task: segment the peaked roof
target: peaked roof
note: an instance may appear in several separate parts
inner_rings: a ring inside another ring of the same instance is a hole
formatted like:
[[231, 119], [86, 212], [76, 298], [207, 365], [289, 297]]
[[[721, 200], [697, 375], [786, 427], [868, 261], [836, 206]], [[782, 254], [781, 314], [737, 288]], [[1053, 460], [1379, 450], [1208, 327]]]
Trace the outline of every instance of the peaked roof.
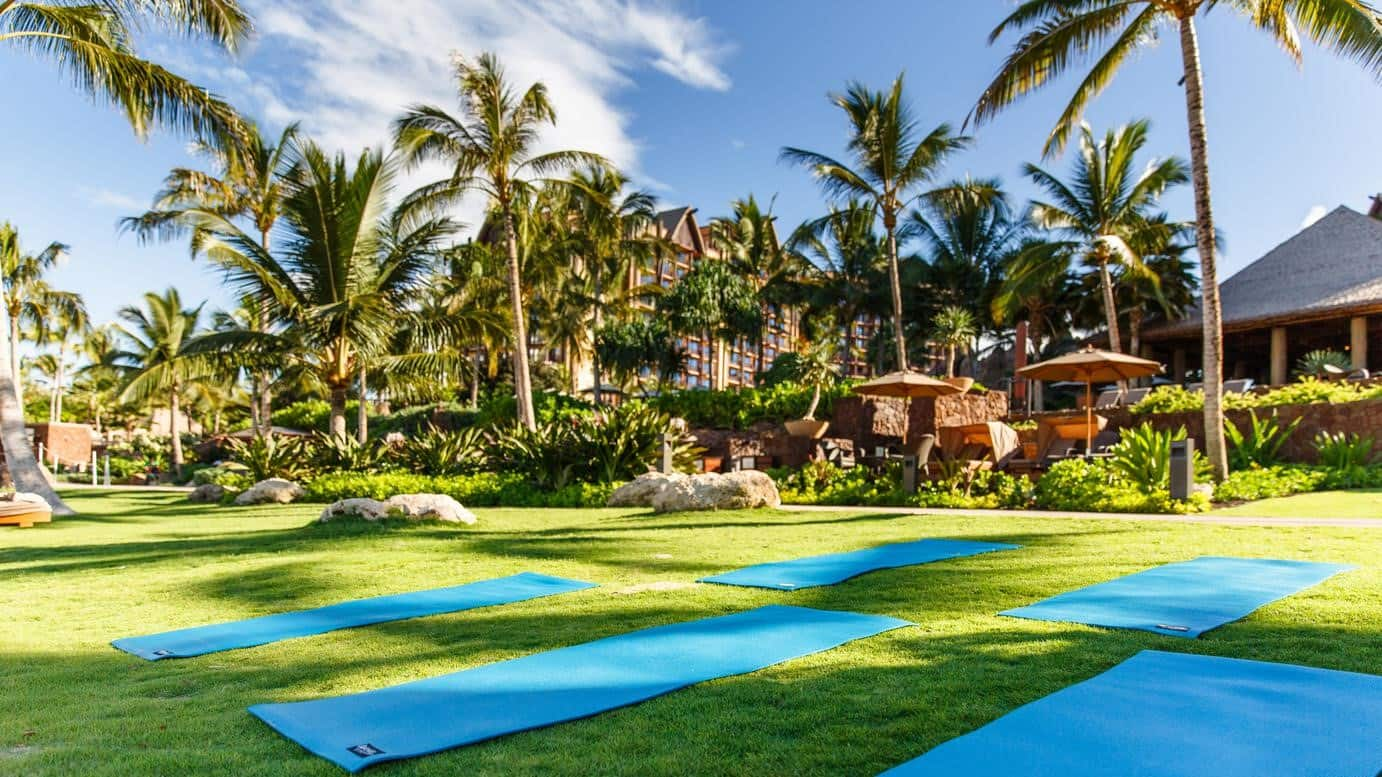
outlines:
[[[1382, 222], [1341, 205], [1220, 284], [1224, 329], [1240, 329], [1348, 314], [1382, 311]], [[1201, 317], [1198, 305], [1182, 320], [1151, 328], [1145, 333], [1152, 339], [1183, 334], [1201, 328]]]

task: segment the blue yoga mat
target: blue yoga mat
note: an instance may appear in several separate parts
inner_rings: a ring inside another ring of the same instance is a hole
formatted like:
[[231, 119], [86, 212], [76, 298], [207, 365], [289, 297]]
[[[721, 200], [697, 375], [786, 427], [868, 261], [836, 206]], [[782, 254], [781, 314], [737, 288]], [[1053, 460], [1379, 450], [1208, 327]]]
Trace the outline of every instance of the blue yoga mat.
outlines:
[[993, 722], [884, 773], [889, 777], [1012, 777], [1264, 777], [1375, 777], [1382, 768], [1382, 676], [1245, 660], [1152, 651], [1144, 651], [1104, 673], [1023, 706]]
[[783, 590], [791, 590], [830, 585], [876, 570], [908, 566], [1002, 550], [1018, 549], [1019, 545], [973, 541], [942, 539], [923, 539], [848, 552], [823, 555], [757, 565], [701, 579], [702, 582]]
[[595, 584], [526, 572], [510, 576], [450, 587], [349, 601], [313, 609], [276, 614], [239, 621], [189, 628], [145, 636], [117, 639], [112, 646], [149, 660], [194, 656], [228, 650], [255, 646], [292, 638], [315, 635], [335, 630], [516, 602], [595, 587]]
[[1217, 557], [1202, 557], [1190, 561], [1168, 564], [1099, 584], [1064, 593], [1029, 606], [1003, 611], [1002, 615], [1038, 620], [1072, 622], [1117, 628], [1138, 629], [1166, 635], [1190, 638], [1246, 616], [1260, 607], [1314, 585], [1338, 573], [1355, 568], [1349, 565], [1282, 560]]
[[770, 606], [734, 614], [645, 629], [560, 649], [489, 664], [446, 675], [362, 693], [303, 702], [255, 705], [249, 711], [310, 751], [353, 772], [380, 762], [417, 756], [584, 717], [646, 700], [699, 682], [750, 672], [911, 624], [896, 618], [786, 606]]

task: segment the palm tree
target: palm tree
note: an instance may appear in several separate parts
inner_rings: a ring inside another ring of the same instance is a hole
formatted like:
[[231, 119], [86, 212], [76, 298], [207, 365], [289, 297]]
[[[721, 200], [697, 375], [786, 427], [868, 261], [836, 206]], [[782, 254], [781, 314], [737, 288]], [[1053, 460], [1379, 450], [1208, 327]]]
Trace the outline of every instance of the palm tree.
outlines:
[[154, 63], [139, 57], [133, 48], [134, 31], [153, 25], [173, 34], [201, 37], [234, 54], [252, 31], [252, 22], [235, 0], [126, 0], [119, 2], [91, 2], [87, 0], [61, 0], [49, 3], [0, 0], [0, 43], [8, 43], [35, 56], [52, 61], [69, 76], [77, 90], [120, 109], [140, 137], [145, 137], [154, 126], [163, 126], [183, 134], [225, 142], [239, 137], [244, 127], [232, 107], [218, 97]]
[[1076, 258], [1098, 276], [1110, 349], [1117, 352], [1122, 350], [1114, 276], [1115, 266], [1121, 274], [1137, 275], [1147, 271], [1136, 248], [1163, 241], [1181, 227], [1155, 217], [1160, 198], [1169, 188], [1189, 181], [1185, 163], [1177, 158], [1154, 159], [1139, 168], [1137, 157], [1146, 144], [1149, 123], [1138, 121], [1110, 131], [1099, 141], [1088, 126], [1082, 126], [1079, 135], [1080, 152], [1067, 183], [1036, 165], [1026, 164], [1023, 171], [1048, 195], [1049, 201], [1037, 200], [1031, 204], [1030, 217], [1036, 227], [1050, 231], [1049, 250]]
[[711, 347], [711, 389], [720, 389], [718, 368], [715, 355], [721, 351], [721, 345], [758, 332], [761, 326], [761, 313], [752, 284], [722, 261], [703, 261], [697, 264], [659, 299], [658, 312], [665, 316], [672, 331], [679, 334], [704, 336]]
[[[855, 340], [857, 325], [870, 318], [882, 319], [889, 305], [888, 268], [884, 243], [875, 231], [876, 215], [874, 205], [860, 201], [854, 201], [843, 207], [832, 207], [827, 215], [805, 223], [797, 228], [787, 242], [787, 249], [800, 257], [804, 263], [803, 294], [805, 301], [803, 323], [809, 327], [815, 321], [843, 322], [843, 352], [846, 363], [850, 363], [864, 346]], [[829, 332], [816, 332], [811, 336], [818, 341], [828, 336]]]
[[436, 160], [452, 165], [450, 177], [426, 187], [415, 196], [422, 199], [454, 200], [472, 191], [484, 192], [503, 221], [503, 241], [508, 254], [508, 290], [513, 318], [513, 367], [520, 424], [531, 430], [536, 428], [528, 354], [528, 334], [513, 208], [515, 199], [544, 177], [582, 165], [605, 164], [603, 158], [587, 152], [564, 150], [538, 154], [534, 152], [542, 126], [555, 124], [557, 118], [543, 83], [534, 83], [520, 94], [508, 83], [496, 56], [485, 52], [473, 63], [457, 55], [454, 62], [461, 103], [461, 116], [453, 116], [435, 106], [413, 105], [395, 124], [395, 141], [410, 165]]
[[752, 335], [756, 345], [755, 371], [758, 375], [768, 369], [764, 355], [768, 324], [776, 317], [780, 328], [785, 328], [782, 318], [786, 313], [786, 306], [796, 296], [803, 267], [800, 256], [784, 248], [777, 234], [771, 204], [765, 212], [751, 193], [747, 198], [732, 202], [732, 217], [713, 220], [710, 226], [712, 240], [730, 266], [753, 284], [760, 308], [760, 330]]
[[898, 217], [917, 200], [942, 194], [938, 191], [924, 192], [919, 190], [934, 179], [942, 164], [953, 153], [969, 144], [969, 138], [954, 135], [946, 123], [922, 136], [903, 93], [903, 75], [897, 77], [888, 92], [875, 92], [858, 83], [850, 83], [844, 93], [831, 95], [831, 100], [846, 113], [853, 133], [846, 147], [853, 158], [853, 167], [820, 153], [789, 147], [782, 149], [781, 159], [808, 167], [829, 196], [836, 198], [861, 198], [873, 202], [884, 225], [891, 296], [893, 337], [898, 370], [908, 367], [898, 253]]
[[[183, 237], [189, 229], [187, 215], [189, 211], [214, 212], [233, 219], [243, 219], [251, 224], [265, 250], [269, 249], [272, 230], [280, 214], [285, 193], [284, 177], [289, 171], [289, 151], [299, 136], [298, 124], [294, 123], [285, 128], [274, 145], [267, 143], [254, 124], [246, 124], [244, 139], [224, 149], [205, 142], [194, 143], [192, 150], [212, 162], [215, 172], [184, 168], [174, 168], [165, 179], [162, 190], [155, 194], [152, 209], [143, 214], [125, 219], [121, 222], [122, 229], [136, 233], [142, 240], [169, 240]], [[260, 435], [267, 432], [272, 412], [271, 380], [267, 370], [257, 370], [251, 373], [253, 401], [251, 406], [252, 426]], [[267, 306], [249, 298], [243, 305], [258, 308], [258, 320], [245, 324], [263, 330], [269, 326]]]
[[991, 314], [996, 324], [1003, 325], [1019, 320], [1028, 321], [1032, 353], [1040, 359], [1046, 343], [1068, 335], [1072, 324], [1072, 311], [1078, 304], [1077, 282], [1071, 271], [1069, 258], [1063, 251], [1038, 237], [1027, 238], [1003, 263], [1000, 273], [1001, 281], [991, 304]]
[[107, 405], [114, 405], [117, 401], [122, 375], [116, 357], [120, 353], [118, 328], [108, 324], [87, 331], [76, 351], [84, 363], [77, 369], [73, 392], [86, 400], [87, 414], [98, 434], [102, 432]]
[[[652, 195], [641, 190], [626, 191], [627, 181], [620, 173], [603, 164], [574, 171], [568, 187], [570, 221], [563, 225], [570, 230], [578, 260], [590, 283], [589, 307], [592, 312], [589, 325], [582, 330], [587, 333], [600, 331], [608, 311], [619, 317], [625, 312], [635, 289], [632, 279], [634, 271], [652, 259], [661, 240], [653, 230], [656, 214], [656, 201]], [[601, 404], [602, 363], [598, 351], [593, 349], [593, 398], [596, 405]]]
[[61, 422], [63, 399], [67, 383], [70, 351], [91, 328], [84, 305], [77, 296], [74, 303], [50, 306], [44, 313], [43, 317], [34, 322], [29, 339], [42, 346], [55, 346], [57, 350], [53, 355], [55, 370], [50, 391], [49, 422]]
[[387, 209], [396, 166], [378, 150], [365, 150], [351, 169], [342, 153], [331, 157], [312, 142], [295, 143], [274, 243], [269, 250], [235, 221], [215, 211], [188, 210], [186, 216], [194, 231], [194, 250], [222, 268], [229, 283], [244, 294], [267, 302], [275, 326], [267, 331], [240, 330], [216, 332], [200, 338], [194, 350], [207, 353], [239, 353], [258, 358], [279, 354], [285, 365], [310, 372], [328, 394], [331, 407], [330, 432], [341, 437], [346, 434], [345, 405], [350, 389], [359, 383], [362, 368], [379, 355], [410, 314], [447, 240], [458, 227], [450, 218], [431, 216], [415, 208]]
[[[17, 230], [7, 222], [0, 225], [0, 299], [8, 320], [7, 343], [9, 350], [9, 364], [13, 375], [20, 375], [19, 356], [23, 330], [38, 330], [43, 322], [57, 315], [71, 321], [84, 320], [86, 315], [84, 303], [78, 293], [54, 290], [44, 277], [47, 271], [55, 267], [67, 253], [68, 246], [54, 241], [36, 254], [24, 253]], [[22, 386], [16, 381], [17, 402], [23, 403]]]
[[976, 325], [984, 319], [1001, 278], [1003, 262], [1014, 250], [1027, 226], [1021, 218], [1015, 216], [998, 179], [965, 179], [951, 182], [944, 189], [949, 195], [925, 200], [904, 223], [905, 232], [920, 238], [926, 250], [924, 298], [940, 305], [957, 305], [969, 310]]
[[[1173, 23], [1179, 32], [1196, 212], [1196, 242], [1201, 266], [1206, 447], [1218, 481], [1227, 476], [1227, 448], [1223, 437], [1222, 384], [1222, 320], [1216, 264], [1216, 237], [1211, 204], [1202, 72], [1196, 17], [1222, 4], [1240, 13], [1250, 25], [1270, 34], [1290, 57], [1301, 61], [1300, 29], [1316, 43], [1359, 62], [1382, 78], [1382, 14], [1363, 0], [1129, 0], [1113, 3], [1103, 0], [1024, 0], [990, 35], [990, 44], [1009, 30], [1026, 31], [977, 103], [973, 117], [984, 122], [1021, 97], [1060, 76], [1072, 65], [1098, 57], [1047, 139], [1047, 154], [1061, 150], [1089, 102], [1111, 83], [1119, 68], [1144, 47], [1156, 44], [1156, 29]], [[1105, 41], [1112, 42], [1098, 55]]]
[[968, 347], [969, 342], [977, 335], [977, 327], [974, 315], [966, 308], [952, 305], [942, 308], [932, 321], [931, 332], [933, 340], [946, 350], [946, 368], [945, 377], [953, 379], [957, 352]]
[[185, 309], [177, 289], [169, 288], [162, 295], [151, 292], [144, 294], [144, 309], [128, 305], [118, 312], [118, 316], [124, 323], [118, 328], [129, 346], [115, 357], [116, 361], [129, 369], [132, 376], [122, 393], [124, 400], [149, 400], [163, 392], [168, 402], [171, 466], [175, 476], [182, 475], [183, 455], [179, 425], [182, 394], [192, 381], [204, 372], [203, 361], [189, 350], [189, 346], [198, 336], [203, 305]]

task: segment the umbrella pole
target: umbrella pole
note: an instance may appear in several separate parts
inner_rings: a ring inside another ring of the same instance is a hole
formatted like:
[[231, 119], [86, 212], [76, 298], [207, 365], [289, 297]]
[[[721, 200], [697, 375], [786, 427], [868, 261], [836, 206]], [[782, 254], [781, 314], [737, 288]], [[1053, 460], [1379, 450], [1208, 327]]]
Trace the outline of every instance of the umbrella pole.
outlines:
[[1086, 458], [1089, 458], [1092, 454], [1092, 382], [1087, 381], [1086, 386], [1086, 430], [1087, 434], [1086, 445]]

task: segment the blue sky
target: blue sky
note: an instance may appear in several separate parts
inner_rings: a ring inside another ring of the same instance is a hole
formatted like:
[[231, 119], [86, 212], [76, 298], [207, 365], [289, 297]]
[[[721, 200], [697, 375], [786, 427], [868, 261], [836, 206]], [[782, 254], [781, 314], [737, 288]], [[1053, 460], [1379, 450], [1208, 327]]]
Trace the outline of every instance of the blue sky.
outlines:
[[[249, 3], [261, 30], [250, 50], [235, 60], [178, 41], [146, 40], [145, 52], [224, 94], [271, 128], [297, 118], [328, 145], [353, 151], [384, 140], [388, 122], [404, 104], [421, 101], [452, 105], [448, 53], [495, 50], [517, 78], [548, 82], [561, 120], [549, 144], [599, 151], [618, 161], [668, 206], [691, 204], [706, 218], [725, 213], [731, 200], [753, 191], [764, 201], [776, 195], [775, 211], [787, 227], [823, 211], [823, 200], [805, 173], [776, 161], [783, 144], [839, 154], [846, 127], [825, 96], [853, 78], [881, 88], [903, 70], [918, 118], [926, 125], [961, 122], [1006, 51], [986, 44], [986, 34], [1012, 5], [1008, 0], [951, 1], [952, 12], [918, 10], [940, 2], [792, 0], [648, 2], [629, 0], [411, 0], [404, 15], [393, 1]], [[1358, 66], [1310, 48], [1303, 70], [1227, 12], [1219, 12], [1202, 25], [1215, 207], [1228, 242], [1223, 269], [1233, 272], [1297, 231], [1308, 218], [1344, 203], [1361, 211], [1382, 187], [1380, 87]], [[71, 257], [54, 281], [84, 294], [96, 320], [107, 320], [145, 291], [176, 285], [188, 299], [210, 298], [213, 306], [229, 303], [210, 269], [189, 259], [183, 245], [144, 246], [114, 230], [118, 218], [141, 210], [170, 166], [191, 164], [182, 140], [164, 135], [138, 142], [117, 114], [74, 93], [52, 67], [12, 50], [0, 50], [9, 110], [0, 114], [0, 219], [14, 221], [31, 248], [55, 239], [72, 245]], [[1152, 153], [1186, 155], [1183, 101], [1175, 31], [1165, 30], [1161, 44], [1135, 61], [1094, 106], [1088, 118], [1098, 130], [1140, 116], [1154, 120]], [[1018, 176], [1020, 163], [1038, 160], [1045, 135], [1074, 86], [1068, 77], [977, 130], [975, 148], [955, 157], [945, 176], [1000, 176], [1021, 202], [1031, 191]], [[1174, 217], [1192, 217], [1188, 189], [1166, 201]]]

